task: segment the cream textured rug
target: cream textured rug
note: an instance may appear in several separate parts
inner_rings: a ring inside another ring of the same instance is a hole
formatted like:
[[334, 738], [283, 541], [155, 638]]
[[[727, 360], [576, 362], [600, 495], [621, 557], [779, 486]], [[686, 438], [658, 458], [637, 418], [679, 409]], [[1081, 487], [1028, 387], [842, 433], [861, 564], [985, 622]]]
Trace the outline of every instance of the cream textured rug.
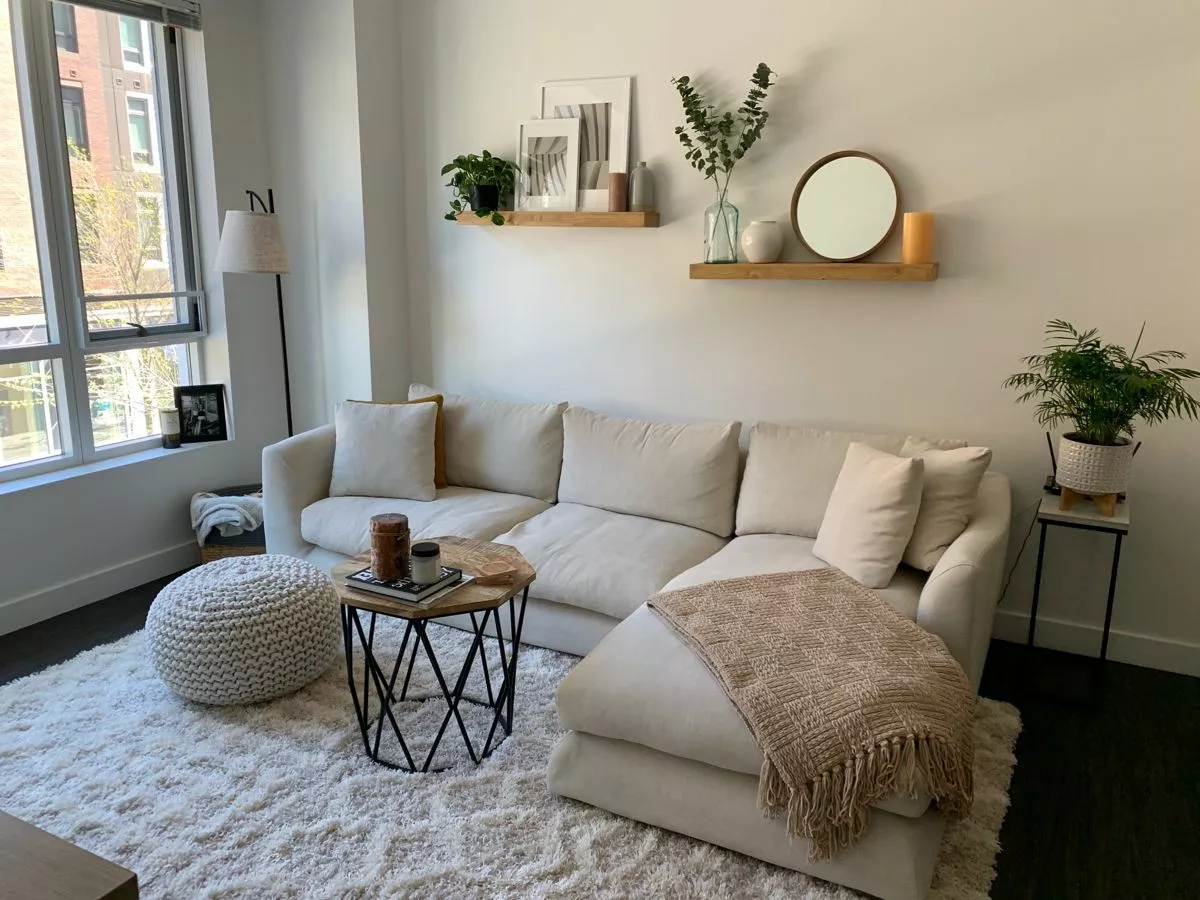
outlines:
[[[548, 755], [559, 734], [553, 702], [555, 688], [574, 663], [573, 657], [527, 647], [521, 651], [515, 733], [479, 768], [464, 763], [437, 774], [409, 775], [374, 765], [364, 755], [340, 662], [319, 680], [292, 697], [248, 708], [208, 708], [178, 700], [154, 677], [140, 633], [0, 688], [0, 808], [136, 871], [144, 898], [246, 898], [687, 897], [851, 900], [854, 892], [548, 794], [544, 776]], [[975, 798], [970, 816], [947, 829], [932, 896], [944, 900], [986, 898], [992, 880], [1020, 725], [1015, 707], [984, 700], [976, 708]], [[444, 667], [458, 671], [452, 657], [466, 653], [466, 634], [437, 627], [430, 630]], [[413, 705], [402, 723], [429, 724], [435, 704]], [[417, 689], [431, 688], [433, 676], [418, 664]], [[442, 743], [447, 752], [462, 745], [453, 731]]]

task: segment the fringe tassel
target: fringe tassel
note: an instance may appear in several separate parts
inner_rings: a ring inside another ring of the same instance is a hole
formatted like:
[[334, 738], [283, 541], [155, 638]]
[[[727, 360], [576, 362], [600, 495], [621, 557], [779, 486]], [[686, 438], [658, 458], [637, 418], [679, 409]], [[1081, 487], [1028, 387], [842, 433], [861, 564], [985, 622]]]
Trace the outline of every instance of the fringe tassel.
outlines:
[[774, 819], [786, 812], [789, 837], [806, 837], [812, 844], [810, 860], [827, 860], [859, 840], [867, 828], [870, 806], [897, 793], [914, 799], [922, 788], [926, 789], [944, 814], [959, 818], [968, 812], [972, 797], [972, 747], [956, 746], [939, 737], [911, 734], [885, 739], [806, 782], [789, 786], [779, 766], [767, 757], [761, 767], [757, 801], [759, 809]]

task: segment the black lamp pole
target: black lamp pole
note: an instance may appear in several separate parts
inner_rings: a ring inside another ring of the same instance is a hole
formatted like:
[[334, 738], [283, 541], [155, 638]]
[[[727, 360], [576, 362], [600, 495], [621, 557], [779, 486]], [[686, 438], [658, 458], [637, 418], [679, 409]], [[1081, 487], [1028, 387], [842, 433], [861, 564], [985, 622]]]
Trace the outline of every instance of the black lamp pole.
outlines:
[[[275, 277], [277, 292], [277, 300], [285, 390], [288, 436], [292, 437], [294, 433], [287, 346], [284, 312], [281, 275], [277, 273]], [[258, 193], [252, 190], [246, 190], [250, 200], [250, 211], [255, 212], [255, 201], [262, 207], [262, 212], [274, 214], [275, 210], [273, 195], [273, 190], [268, 189], [266, 203]]]

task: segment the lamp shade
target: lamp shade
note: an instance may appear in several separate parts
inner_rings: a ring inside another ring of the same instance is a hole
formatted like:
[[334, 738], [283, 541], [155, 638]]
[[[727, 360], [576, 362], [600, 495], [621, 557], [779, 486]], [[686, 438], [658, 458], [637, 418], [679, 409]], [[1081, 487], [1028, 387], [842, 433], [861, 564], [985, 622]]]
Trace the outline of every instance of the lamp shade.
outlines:
[[290, 261], [283, 240], [279, 220], [276, 214], [235, 210], [228, 210], [226, 214], [219, 247], [216, 266], [219, 271], [229, 273], [274, 274], [286, 274], [290, 272]]

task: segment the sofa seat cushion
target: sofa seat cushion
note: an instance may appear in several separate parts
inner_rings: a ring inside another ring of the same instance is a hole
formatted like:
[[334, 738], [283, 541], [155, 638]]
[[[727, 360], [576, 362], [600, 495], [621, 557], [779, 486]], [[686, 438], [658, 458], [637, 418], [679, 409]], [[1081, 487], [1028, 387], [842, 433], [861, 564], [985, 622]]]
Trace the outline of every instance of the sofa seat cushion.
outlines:
[[[645, 746], [658, 751], [758, 778], [764, 757], [742, 717], [705, 665], [652, 610], [643, 605], [615, 628], [574, 668], [557, 690], [557, 706], [561, 725], [567, 729]], [[901, 815], [920, 816], [929, 805], [927, 794], [917, 798], [893, 797], [878, 806]]]
[[528, 521], [520, 523], [495, 541], [516, 547], [535, 568], [538, 575], [530, 594], [539, 598], [593, 610], [622, 620], [671, 579], [720, 550], [726, 541], [709, 533], [686, 526], [562, 502]]
[[369, 550], [370, 517], [383, 513], [399, 513], [407, 516], [413, 538], [427, 538], [452, 535], [482, 540], [491, 540], [517, 523], [535, 516], [550, 507], [546, 502], [526, 496], [454, 486], [436, 491], [435, 501], [421, 501], [367, 497], [336, 497], [323, 499], [304, 509], [301, 515], [301, 535], [305, 540], [322, 548], [352, 557]]
[[[709, 559], [675, 577], [664, 587], [665, 591], [704, 583], [761, 574], [796, 571], [827, 567], [827, 563], [814, 556], [812, 550], [815, 543], [813, 539], [777, 534], [763, 534], [737, 537]], [[886, 588], [875, 589], [874, 593], [885, 599], [898, 613], [915, 622], [920, 595], [928, 575], [901, 565]]]

